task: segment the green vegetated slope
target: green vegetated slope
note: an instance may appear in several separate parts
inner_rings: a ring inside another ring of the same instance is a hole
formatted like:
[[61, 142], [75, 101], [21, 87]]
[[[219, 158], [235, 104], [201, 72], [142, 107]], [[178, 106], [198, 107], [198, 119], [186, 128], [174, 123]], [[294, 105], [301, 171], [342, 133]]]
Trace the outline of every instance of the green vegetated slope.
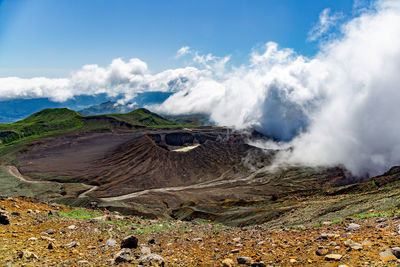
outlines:
[[17, 142], [23, 140], [31, 140], [46, 136], [61, 134], [78, 130], [97, 131], [111, 131], [117, 129], [130, 129], [132, 130], [139, 129], [188, 127], [185, 125], [177, 124], [162, 117], [143, 108], [124, 114], [111, 114], [92, 116], [84, 116], [74, 111], [64, 108], [58, 108], [54, 109], [45, 109], [30, 116], [25, 119], [9, 124], [0, 124], [0, 140], [3, 145]]

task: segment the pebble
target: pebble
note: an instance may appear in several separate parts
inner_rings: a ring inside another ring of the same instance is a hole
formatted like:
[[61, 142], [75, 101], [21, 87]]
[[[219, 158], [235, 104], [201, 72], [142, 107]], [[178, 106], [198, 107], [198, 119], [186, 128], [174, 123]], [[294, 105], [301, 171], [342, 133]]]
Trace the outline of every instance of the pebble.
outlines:
[[70, 230], [75, 230], [77, 227], [75, 225], [71, 225], [66, 228]]
[[234, 249], [229, 252], [233, 253], [238, 253], [239, 251], [239, 249]]
[[342, 259], [340, 258], [344, 257], [340, 254], [329, 254], [325, 256], [325, 260], [331, 261], [335, 260], [333, 261], [338, 261]]
[[237, 262], [240, 264], [248, 264], [253, 260], [249, 257], [237, 257]]
[[65, 245], [65, 247], [70, 248], [72, 248], [80, 245], [79, 242], [73, 241]]
[[362, 245], [358, 243], [354, 243], [350, 245], [350, 248], [356, 250], [361, 250], [362, 249]]
[[228, 259], [224, 259], [222, 262], [222, 266], [225, 267], [233, 267], [234, 265], [234, 261], [232, 259], [226, 258]]
[[110, 238], [109, 238], [103, 246], [114, 247], [118, 244], [117, 243], [114, 239]]
[[44, 232], [50, 235], [54, 234], [54, 230], [52, 229], [48, 229]]
[[328, 250], [326, 249], [319, 249], [316, 251], [316, 255], [320, 256], [324, 256], [328, 254]]

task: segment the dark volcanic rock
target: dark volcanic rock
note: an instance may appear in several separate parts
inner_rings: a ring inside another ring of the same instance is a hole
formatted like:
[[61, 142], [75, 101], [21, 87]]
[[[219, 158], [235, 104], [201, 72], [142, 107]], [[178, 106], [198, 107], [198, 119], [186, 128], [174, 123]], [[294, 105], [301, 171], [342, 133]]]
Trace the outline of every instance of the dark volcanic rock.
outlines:
[[137, 248], [138, 246], [138, 238], [137, 238], [133, 236], [128, 236], [122, 240], [121, 244], [121, 248]]
[[0, 224], [5, 225], [11, 224], [10, 223], [9, 217], [5, 211], [0, 211]]

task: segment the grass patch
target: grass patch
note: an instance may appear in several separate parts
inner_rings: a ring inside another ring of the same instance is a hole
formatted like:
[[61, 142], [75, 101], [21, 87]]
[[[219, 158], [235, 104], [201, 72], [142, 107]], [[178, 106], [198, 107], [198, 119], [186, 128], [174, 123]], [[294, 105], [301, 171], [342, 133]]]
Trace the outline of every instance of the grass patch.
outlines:
[[345, 220], [343, 219], [345, 218], [340, 218], [342, 219], [336, 219], [332, 220], [332, 223], [335, 224], [339, 223]]
[[355, 215], [350, 217], [352, 219], [362, 219], [373, 218], [388, 217], [392, 216], [399, 215], [400, 213], [397, 209], [396, 211], [387, 211], [374, 213], [358, 214]]
[[103, 215], [100, 212], [92, 211], [84, 209], [75, 209], [69, 212], [63, 212], [61, 211], [59, 212], [60, 216], [68, 218], [77, 219], [92, 219]]

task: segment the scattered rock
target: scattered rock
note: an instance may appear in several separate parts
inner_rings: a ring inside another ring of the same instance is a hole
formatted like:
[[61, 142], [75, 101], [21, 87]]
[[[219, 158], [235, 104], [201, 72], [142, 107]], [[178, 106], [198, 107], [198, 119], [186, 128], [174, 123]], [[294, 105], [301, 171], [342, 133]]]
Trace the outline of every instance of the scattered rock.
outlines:
[[50, 235], [54, 234], [54, 230], [52, 229], [48, 229], [44, 232]]
[[110, 238], [105, 242], [106, 243], [102, 246], [114, 247], [118, 244], [117, 243], [114, 239]]
[[200, 242], [204, 240], [201, 238], [193, 238], [193, 241], [198, 242]]
[[350, 246], [351, 249], [357, 250], [361, 250], [362, 249], [362, 245], [358, 243], [352, 243]]
[[75, 225], [71, 225], [66, 228], [70, 230], [75, 230], [77, 227]]
[[298, 261], [295, 259], [289, 259], [289, 262], [292, 263], [296, 263]]
[[79, 242], [73, 241], [69, 243], [64, 246], [64, 247], [68, 248], [72, 248], [80, 245]]
[[239, 251], [239, 249], [234, 249], [229, 252], [233, 253], [238, 253]]
[[55, 242], [56, 240], [53, 238], [51, 238], [47, 236], [41, 236], [41, 239], [47, 241], [51, 242]]
[[339, 254], [329, 254], [325, 256], [325, 260], [332, 261], [337, 261], [341, 260], [341, 259], [343, 256]]
[[50, 210], [48, 214], [50, 216], [55, 216], [59, 217], [61, 215], [56, 211]]
[[146, 255], [147, 254], [151, 254], [151, 249], [148, 247], [142, 246], [140, 249], [140, 253]]
[[250, 264], [252, 260], [250, 257], [237, 257], [237, 262], [240, 264]]
[[394, 247], [393, 249], [392, 247], [392, 252], [393, 254], [396, 258], [400, 259], [400, 247]]
[[80, 260], [79, 262], [78, 260], [78, 265], [90, 265], [89, 261], [85, 260]]
[[350, 239], [349, 239], [345, 241], [344, 240], [344, 244], [347, 248], [348, 247], [354, 242]]
[[233, 267], [234, 265], [234, 261], [232, 259], [226, 258], [228, 259], [224, 259], [222, 262], [222, 266], [225, 267]]
[[114, 258], [114, 260], [115, 264], [124, 263], [129, 263], [131, 262], [130, 251], [129, 249], [123, 249], [117, 253]]
[[22, 250], [24, 251], [19, 251], [17, 254], [19, 258], [32, 259], [39, 260], [39, 259], [36, 254], [33, 253], [27, 250]]
[[328, 254], [329, 250], [328, 252], [328, 249], [321, 248], [323, 249], [319, 249], [316, 251], [316, 255], [320, 256], [324, 256]]
[[0, 224], [5, 225], [6, 225], [10, 224], [10, 220], [8, 215], [6, 211], [0, 210]]
[[376, 228], [385, 228], [389, 226], [390, 225], [386, 222], [382, 222], [378, 224], [377, 223]]
[[350, 223], [347, 228], [346, 231], [355, 231], [361, 229], [361, 225], [354, 223]]
[[379, 256], [382, 261], [387, 262], [394, 260], [397, 260], [396, 256], [393, 254], [391, 249], [389, 249], [385, 250], [386, 251], [380, 253]]
[[164, 260], [160, 255], [154, 254], [146, 254], [148, 255], [143, 255], [139, 260], [139, 264], [148, 264], [152, 266], [163, 266], [165, 265], [165, 261]]
[[138, 246], [138, 238], [134, 236], [131, 235], [126, 237], [122, 240], [121, 244], [121, 248], [137, 248]]

